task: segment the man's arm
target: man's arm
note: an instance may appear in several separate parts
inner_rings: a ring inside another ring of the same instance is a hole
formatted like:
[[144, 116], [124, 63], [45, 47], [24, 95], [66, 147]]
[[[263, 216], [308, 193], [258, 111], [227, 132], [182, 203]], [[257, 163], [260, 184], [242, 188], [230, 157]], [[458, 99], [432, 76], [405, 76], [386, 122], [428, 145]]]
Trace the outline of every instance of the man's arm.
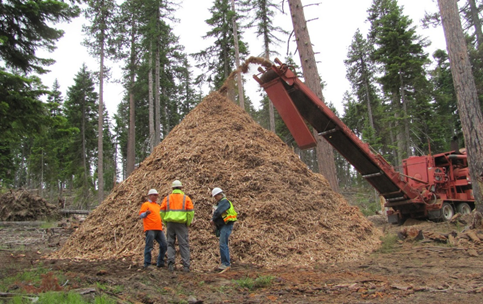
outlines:
[[140, 210], [139, 214], [141, 219], [145, 218], [152, 212], [149, 209], [148, 205], [145, 203], [143, 203]]
[[226, 211], [230, 208], [230, 204], [229, 204], [228, 200], [224, 199], [218, 203], [218, 207], [217, 208], [214, 212], [212, 218], [214, 220], [219, 217], [221, 217], [222, 213]]

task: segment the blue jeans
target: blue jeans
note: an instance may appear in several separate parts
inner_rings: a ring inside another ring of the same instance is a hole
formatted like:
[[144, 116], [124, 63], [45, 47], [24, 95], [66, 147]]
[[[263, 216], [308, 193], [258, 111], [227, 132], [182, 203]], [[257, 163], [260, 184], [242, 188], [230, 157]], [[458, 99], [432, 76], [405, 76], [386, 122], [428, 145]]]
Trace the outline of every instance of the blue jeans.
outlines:
[[146, 237], [145, 239], [146, 245], [145, 243], [144, 258], [144, 267], [147, 267], [151, 265], [151, 261], [152, 257], [151, 252], [153, 250], [154, 240], [159, 244], [159, 254], [157, 260], [157, 266], [159, 267], [164, 266], [164, 259], [166, 252], [167, 248], [167, 244], [165, 236], [162, 230], [149, 230], [145, 232]]
[[223, 225], [220, 229], [220, 233], [219, 242], [220, 252], [221, 264], [225, 265], [226, 266], [230, 266], [230, 256], [228, 244], [230, 234], [232, 233], [234, 222], [230, 222], [227, 224]]

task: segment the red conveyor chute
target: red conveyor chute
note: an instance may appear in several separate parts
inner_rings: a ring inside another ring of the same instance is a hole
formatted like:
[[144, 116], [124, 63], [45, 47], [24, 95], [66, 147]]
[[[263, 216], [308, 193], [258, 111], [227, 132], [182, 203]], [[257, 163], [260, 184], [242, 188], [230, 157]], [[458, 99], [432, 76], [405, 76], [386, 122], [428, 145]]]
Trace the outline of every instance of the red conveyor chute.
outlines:
[[394, 168], [385, 161], [383, 157], [372, 152], [367, 144], [362, 142], [306, 85], [300, 81], [296, 75], [284, 64], [278, 62], [280, 66], [273, 66], [265, 71], [260, 77], [254, 76], [266, 92], [297, 142], [302, 149], [313, 147], [316, 142], [304, 121], [308, 123], [336, 149], [342, 156], [346, 158], [365, 179], [388, 201], [402, 201], [416, 198], [420, 193], [405, 182], [401, 180], [400, 175]]

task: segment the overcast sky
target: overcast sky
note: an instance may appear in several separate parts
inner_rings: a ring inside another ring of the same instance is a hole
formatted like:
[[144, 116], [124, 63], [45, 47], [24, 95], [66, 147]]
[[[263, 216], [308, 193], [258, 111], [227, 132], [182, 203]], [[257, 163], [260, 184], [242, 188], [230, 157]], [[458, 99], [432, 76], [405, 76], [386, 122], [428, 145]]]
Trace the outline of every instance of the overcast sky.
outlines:
[[[301, 0], [304, 5], [319, 3], [319, 5], [311, 5], [305, 9], [306, 20], [316, 19], [309, 22], [309, 32], [318, 63], [318, 70], [327, 85], [323, 92], [326, 101], [334, 104], [339, 112], [342, 112], [342, 98], [345, 91], [350, 90], [349, 84], [345, 76], [346, 72], [344, 61], [347, 56], [348, 48], [358, 27], [365, 36], [369, 27], [367, 21], [367, 9], [372, 5], [372, 0], [351, 0], [347, 1], [333, 0]], [[57, 50], [49, 56], [57, 61], [51, 68], [51, 72], [41, 78], [44, 84], [50, 88], [57, 77], [64, 99], [68, 88], [74, 83], [73, 79], [85, 62], [91, 71], [98, 70], [98, 64], [96, 59], [90, 57], [81, 43], [84, 38], [81, 29], [84, 20], [79, 18], [69, 24], [61, 24], [57, 26], [65, 31], [64, 37], [59, 41]], [[174, 33], [180, 37], [180, 44], [184, 45], [186, 53], [194, 53], [206, 48], [211, 41], [202, 38], [210, 28], [204, 21], [210, 17], [209, 9], [214, 1], [202, 0], [184, 0], [180, 2], [182, 6], [176, 13], [176, 17], [180, 19], [180, 23], [174, 26]], [[404, 6], [404, 14], [409, 16], [413, 21], [413, 25], [418, 27], [417, 33], [431, 41], [432, 45], [425, 50], [431, 55], [438, 48], [446, 49], [442, 27], [434, 29], [422, 29], [420, 21], [424, 15], [424, 11], [433, 12], [437, 11], [437, 3], [432, 0], [399, 0], [399, 5]], [[121, 85], [109, 83], [105, 85], [104, 101], [111, 117], [117, 110], [117, 105], [122, 98], [124, 93]], [[257, 66], [253, 66], [245, 76], [245, 90], [255, 105], [258, 105], [259, 87], [252, 75], [257, 73]], [[247, 32], [242, 37], [249, 45], [250, 56], [259, 56], [262, 52], [262, 45], [253, 33]], [[289, 14], [279, 13], [275, 18], [275, 23], [288, 31], [293, 30]], [[283, 62], [287, 52], [287, 37], [283, 37], [284, 42], [277, 49]], [[109, 64], [118, 75], [121, 63]], [[288, 47], [289, 52], [294, 53], [297, 48], [293, 40]], [[290, 9], [285, 0], [285, 13]], [[193, 67], [195, 62], [190, 58]], [[298, 54], [294, 57], [298, 62]]]

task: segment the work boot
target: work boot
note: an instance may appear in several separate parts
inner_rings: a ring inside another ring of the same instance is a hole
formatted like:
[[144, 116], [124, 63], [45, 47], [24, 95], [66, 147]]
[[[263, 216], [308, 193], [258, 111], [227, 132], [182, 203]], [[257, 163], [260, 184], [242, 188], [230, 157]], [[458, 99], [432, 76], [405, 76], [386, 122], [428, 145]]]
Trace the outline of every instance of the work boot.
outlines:
[[183, 272], [187, 272], [186, 273], [190, 272], [190, 268], [185, 266], [183, 269]]
[[223, 264], [219, 266], [218, 269], [219, 270], [221, 270], [220, 273], [223, 273], [230, 269], [230, 266], [228, 266]]
[[172, 263], [168, 264], [168, 270], [171, 272], [175, 271], [174, 270], [174, 265], [175, 264]]

